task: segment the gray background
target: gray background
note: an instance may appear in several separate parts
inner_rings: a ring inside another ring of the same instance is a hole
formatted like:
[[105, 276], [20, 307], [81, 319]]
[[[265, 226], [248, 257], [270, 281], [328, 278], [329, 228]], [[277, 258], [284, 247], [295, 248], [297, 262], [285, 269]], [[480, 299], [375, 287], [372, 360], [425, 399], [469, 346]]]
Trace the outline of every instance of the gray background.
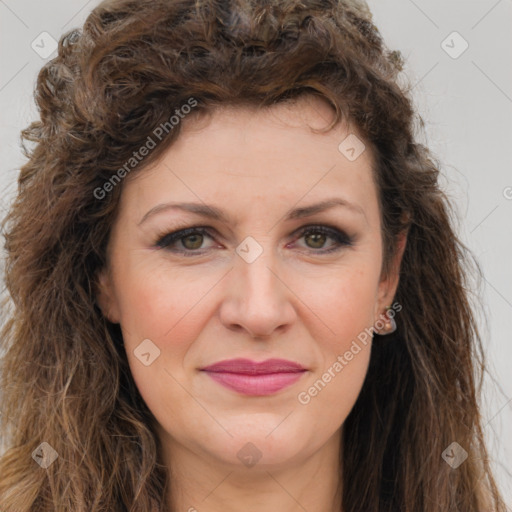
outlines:
[[[477, 257], [484, 271], [484, 288], [481, 295], [488, 321], [482, 327], [490, 373], [486, 381], [482, 415], [491, 455], [500, 486], [508, 502], [512, 504], [512, 373], [510, 366], [512, 347], [509, 321], [512, 317], [512, 271], [510, 255], [512, 251], [512, 174], [511, 165], [512, 121], [512, 0], [368, 0], [376, 22], [389, 48], [401, 50], [406, 60], [405, 74], [412, 85], [417, 108], [426, 123], [426, 132], [418, 138], [429, 146], [442, 163], [441, 183], [456, 206], [460, 220], [458, 228], [461, 238]], [[24, 160], [19, 147], [19, 131], [37, 116], [32, 94], [38, 69], [56, 53], [45, 56], [44, 51], [51, 51], [51, 35], [57, 41], [64, 32], [81, 25], [98, 0], [53, 0], [46, 2], [19, 0], [0, 0], [0, 136], [1, 186], [0, 215], [4, 212], [15, 190], [17, 173]], [[46, 31], [50, 36], [39, 35]]]

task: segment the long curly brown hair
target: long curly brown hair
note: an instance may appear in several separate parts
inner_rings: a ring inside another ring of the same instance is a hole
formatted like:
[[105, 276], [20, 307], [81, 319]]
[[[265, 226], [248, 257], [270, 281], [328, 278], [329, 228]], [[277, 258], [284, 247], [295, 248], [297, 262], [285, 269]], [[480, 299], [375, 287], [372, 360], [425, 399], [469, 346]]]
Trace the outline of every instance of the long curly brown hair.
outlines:
[[[108, 321], [95, 303], [98, 271], [106, 264], [106, 247], [122, 189], [122, 182], [98, 200], [98, 192], [154, 131], [191, 98], [197, 99], [197, 113], [225, 104], [266, 106], [310, 93], [328, 101], [336, 115], [328, 130], [345, 118], [355, 124], [376, 155], [375, 179], [378, 186], [384, 247], [384, 272], [388, 271], [400, 232], [409, 229], [396, 298], [402, 306], [393, 338], [374, 345], [365, 384], [343, 428], [343, 512], [477, 512], [506, 510], [489, 467], [478, 402], [484, 368], [484, 355], [469, 291], [481, 268], [455, 234], [452, 206], [438, 184], [439, 166], [426, 147], [416, 141], [415, 122], [423, 123], [414, 110], [410, 85], [398, 85], [403, 62], [400, 52], [387, 49], [365, 3], [341, 0], [107, 0], [94, 9], [81, 29], [70, 30], [59, 40], [58, 55], [41, 68], [34, 95], [41, 117], [21, 132], [22, 148], [28, 160], [19, 174], [17, 196], [3, 222], [6, 252], [5, 281], [8, 292], [1, 343], [1, 431], [6, 449], [0, 461], [0, 509], [4, 512], [99, 512], [169, 510], [166, 500], [169, 479], [149, 412], [131, 377], [119, 326]], [[131, 176], [154, 163], [180, 134], [180, 123], [167, 132]], [[469, 453], [466, 461], [454, 470], [441, 455], [455, 441]], [[32, 455], [46, 441], [59, 455], [46, 469], [39, 468]]]

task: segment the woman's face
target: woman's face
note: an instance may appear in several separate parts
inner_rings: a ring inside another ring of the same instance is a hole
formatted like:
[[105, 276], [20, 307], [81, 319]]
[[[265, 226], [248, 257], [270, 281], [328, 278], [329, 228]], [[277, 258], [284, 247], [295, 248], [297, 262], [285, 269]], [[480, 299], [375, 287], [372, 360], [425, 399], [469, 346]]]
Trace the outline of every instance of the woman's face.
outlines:
[[[218, 109], [210, 118], [185, 119], [181, 135], [156, 166], [127, 179], [109, 245], [109, 271], [101, 273], [99, 303], [110, 320], [121, 325], [127, 357], [137, 387], [156, 420], [161, 439], [168, 454], [186, 452], [224, 464], [285, 466], [295, 464], [334, 442], [361, 389], [369, 361], [371, 340], [365, 335], [392, 300], [397, 286], [397, 274], [381, 280], [382, 248], [377, 192], [371, 176], [371, 155], [351, 133], [343, 125], [325, 134], [314, 134], [308, 126], [323, 128], [332, 116], [327, 104], [310, 98], [291, 105], [280, 104], [261, 112], [239, 107]], [[241, 358], [256, 363], [278, 358], [296, 365], [259, 366], [233, 362], [204, 371], [213, 364]], [[171, 239], [170, 233], [193, 227], [204, 227], [205, 232], [181, 233], [181, 238]], [[222, 215], [223, 219], [199, 213], [207, 206]], [[196, 212], [170, 205], [182, 203], [193, 205]], [[333, 203], [330, 208], [310, 208], [328, 201]]]

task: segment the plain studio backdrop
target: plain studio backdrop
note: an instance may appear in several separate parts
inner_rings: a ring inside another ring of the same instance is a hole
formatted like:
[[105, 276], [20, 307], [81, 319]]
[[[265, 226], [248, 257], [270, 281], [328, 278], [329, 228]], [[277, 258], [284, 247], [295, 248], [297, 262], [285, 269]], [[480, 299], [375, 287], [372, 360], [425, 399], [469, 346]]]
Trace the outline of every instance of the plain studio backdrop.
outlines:
[[[512, 504], [512, 374], [509, 367], [512, 356], [512, 344], [509, 321], [512, 317], [512, 158], [512, 0], [368, 0], [375, 20], [389, 48], [401, 51], [406, 61], [405, 76], [412, 86], [416, 106], [426, 125], [425, 133], [419, 139], [430, 147], [441, 163], [441, 183], [456, 206], [460, 221], [457, 228], [462, 241], [474, 252], [484, 271], [482, 298], [488, 319], [488, 329], [481, 325], [491, 375], [487, 376], [482, 410], [486, 434], [498, 482], [508, 504]], [[90, 11], [98, 4], [98, 0], [53, 0], [45, 2], [22, 0], [0, 0], [0, 186], [2, 191], [0, 209], [2, 217], [16, 189], [18, 170], [24, 162], [19, 143], [19, 132], [37, 117], [32, 95], [38, 71], [45, 62], [55, 56], [56, 41], [68, 30], [82, 25]]]

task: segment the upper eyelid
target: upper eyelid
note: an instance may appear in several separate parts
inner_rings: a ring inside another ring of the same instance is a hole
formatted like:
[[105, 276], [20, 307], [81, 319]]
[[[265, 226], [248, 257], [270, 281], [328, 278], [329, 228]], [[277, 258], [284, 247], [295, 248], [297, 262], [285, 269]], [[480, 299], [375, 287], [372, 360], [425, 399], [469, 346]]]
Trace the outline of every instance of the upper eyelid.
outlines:
[[[205, 231], [211, 237], [210, 233], [214, 233], [218, 234], [222, 237], [218, 230], [210, 226], [200, 225], [192, 225], [194, 226], [179, 228], [173, 228], [166, 231], [159, 237], [160, 239], [166, 237], [170, 235], [178, 235], [181, 233], [185, 233], [181, 236], [188, 236], [187, 232], [201, 231]], [[307, 224], [297, 228], [290, 233], [290, 237], [292, 235], [298, 234], [308, 229], [312, 229], [317, 228], [329, 230], [333, 231], [335, 233], [346, 234], [346, 231], [344, 229], [336, 227], [333, 225], [317, 223], [317, 224], [311, 223], [313, 224]]]
[[[164, 248], [166, 247], [159, 244], [166, 238], [173, 236], [176, 238], [169, 244], [179, 242], [181, 239], [196, 233], [206, 234], [206, 235], [213, 239], [215, 235], [218, 231], [213, 227], [202, 225], [196, 225], [192, 226], [170, 230], [157, 238], [155, 245]], [[354, 237], [350, 236], [344, 229], [333, 226], [333, 225], [317, 223], [318, 224], [311, 223], [309, 224], [303, 225], [293, 231], [289, 236], [294, 236], [303, 235], [307, 230], [321, 229], [332, 232], [331, 234], [327, 233], [325, 234], [336, 240], [337, 235], [342, 238], [346, 238], [347, 244], [352, 244]], [[200, 252], [199, 248], [196, 252]], [[189, 252], [194, 252], [191, 249]]]

